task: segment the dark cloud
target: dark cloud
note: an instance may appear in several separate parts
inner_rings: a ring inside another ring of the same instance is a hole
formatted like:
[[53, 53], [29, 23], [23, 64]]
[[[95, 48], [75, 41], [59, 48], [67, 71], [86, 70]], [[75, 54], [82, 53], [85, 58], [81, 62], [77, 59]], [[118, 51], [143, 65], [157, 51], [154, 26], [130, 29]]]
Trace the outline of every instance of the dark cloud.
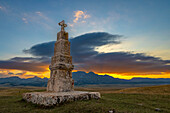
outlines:
[[39, 62], [44, 63], [48, 63], [46, 64], [50, 63], [50, 58], [48, 57], [42, 56], [44, 57], [16, 57], [9, 59], [9, 61], [20, 62], [26, 62], [39, 63]]
[[40, 66], [45, 66], [45, 64], [41, 63], [27, 63], [29, 62], [24, 63], [20, 62], [6, 61], [0, 61], [0, 68], [3, 69], [15, 69], [29, 71], [39, 72], [44, 71], [46, 70], [42, 67]]
[[[71, 54], [73, 57], [73, 61], [76, 62], [80, 62], [81, 64], [82, 60], [84, 60], [89, 59], [91, 56], [96, 55], [99, 53], [95, 51], [94, 52], [95, 47], [96, 47], [108, 44], [118, 44], [121, 42], [119, 41], [118, 41], [120, 37], [123, 37], [120, 35], [112, 35], [107, 33], [101, 32], [97, 32], [99, 33], [90, 33], [79, 36], [74, 38], [70, 40], [71, 44]], [[80, 58], [82, 59], [79, 59]]]
[[25, 72], [21, 72], [23, 73], [17, 73], [14, 75], [23, 75], [27, 73]]
[[[79, 70], [92, 71], [98, 72], [117, 73], [141, 73], [139, 74], [146, 73], [154, 73], [167, 72], [170, 70], [170, 66], [166, 64], [170, 62], [169, 60], [163, 60], [157, 57], [149, 56], [148, 56], [143, 53], [138, 53], [136, 54], [128, 52], [122, 52], [102, 53], [103, 54], [96, 52], [98, 51], [94, 51], [94, 48], [100, 46], [108, 44], [120, 44], [119, 38], [123, 37], [120, 35], [113, 35], [106, 33], [101, 32], [99, 33], [90, 33], [79, 36], [72, 39], [70, 39], [71, 45], [71, 55], [73, 56], [73, 60], [75, 67], [75, 69]], [[36, 45], [25, 51], [29, 51], [29, 53], [30, 53], [37, 56], [41, 55], [44, 56], [52, 56], [53, 54], [54, 42], [47, 42], [49, 43], [44, 43]], [[47, 50], [51, 48], [49, 51]]]
[[[119, 35], [112, 35], [107, 33], [101, 32], [99, 33], [90, 33], [83, 35], [70, 39], [71, 45], [71, 54], [73, 57], [73, 61], [76, 70], [92, 71], [96, 72], [115, 73], [136, 73], [141, 74], [150, 73], [148, 74], [156, 73], [160, 74], [162, 72], [170, 72], [170, 65], [167, 64], [170, 63], [170, 60], [163, 60], [160, 58], [152, 56], [148, 56], [143, 53], [136, 53], [138, 54], [127, 52], [121, 52], [103, 53], [99, 53], [96, 51], [94, 51], [95, 47], [96, 47], [108, 44], [118, 44], [122, 43], [118, 40], [123, 36]], [[49, 65], [50, 61], [50, 57], [53, 56], [54, 46], [55, 41], [51, 41], [53, 42], [50, 42], [39, 44], [33, 46], [29, 49], [23, 50], [26, 54], [27, 53], [31, 54], [35, 56], [35, 58], [31, 57], [16, 57], [6, 61], [0, 61], [0, 68], [5, 69], [16, 69], [34, 71], [45, 71], [43, 70], [45, 69], [40, 66]]]
[[166, 65], [170, 62], [170, 60], [161, 60], [160, 58], [149, 56], [144, 55], [146, 54], [136, 54], [124, 52], [115, 52], [111, 53], [107, 53], [99, 54], [94, 56], [82, 63], [84, 65], [78, 65], [77, 69], [79, 69], [89, 71], [93, 71], [103, 73], [101, 72], [110, 73], [138, 73], [140, 74], [145, 73], [149, 74], [154, 73], [166, 72], [170, 72], [170, 65]]
[[53, 42], [49, 42], [35, 45], [30, 48], [31, 49], [25, 50], [27, 49], [23, 50], [24, 53], [28, 53], [33, 55], [36, 56], [42, 56], [49, 57], [53, 55], [54, 49], [54, 45], [55, 41], [51, 41]]
[[[16, 73], [11, 72], [5, 73], [1, 70], [0, 71], [0, 78], [4, 78], [14, 76], [18, 75], [16, 76], [24, 76], [22, 75], [26, 76], [23, 74], [26, 74], [26, 72], [18, 73], [14, 74]], [[10, 71], [9, 69], [8, 71]]]
[[[104, 45], [112, 43], [113, 44], [118, 44], [121, 42], [117, 40], [121, 37], [123, 36], [119, 35], [113, 35], [103, 32], [99, 32], [97, 33], [90, 33], [86, 34], [70, 39], [71, 45], [71, 55], [74, 57], [81, 57], [86, 58], [93, 55], [97, 54], [99, 52], [94, 51], [94, 49], [95, 47]], [[54, 49], [54, 45], [55, 41], [51, 41], [51, 42], [44, 43], [35, 45], [30, 48], [31, 49], [23, 50], [23, 52], [31, 54], [35, 56], [46, 56], [50, 57], [53, 56]]]
[[11, 76], [7, 74], [0, 73], [0, 78], [6, 78]]
[[48, 65], [50, 60], [49, 57], [34, 58], [30, 57], [16, 57], [12, 58], [8, 60], [6, 60], [0, 61], [0, 68], [3, 69], [14, 69], [27, 71], [40, 72], [46, 71], [46, 69], [44, 67]]
[[15, 73], [9, 72], [8, 75], [13, 75]]

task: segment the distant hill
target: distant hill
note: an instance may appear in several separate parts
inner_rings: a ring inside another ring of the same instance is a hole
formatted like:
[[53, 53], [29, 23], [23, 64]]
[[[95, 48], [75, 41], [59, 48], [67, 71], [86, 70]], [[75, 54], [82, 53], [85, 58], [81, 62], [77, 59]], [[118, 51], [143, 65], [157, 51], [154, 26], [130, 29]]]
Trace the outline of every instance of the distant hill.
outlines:
[[[99, 75], [92, 72], [87, 73], [82, 71], [77, 71], [79, 72], [72, 72], [75, 86], [86, 85], [90, 85], [113, 84], [148, 84], [157, 85], [166, 84], [170, 84], [170, 79], [158, 78], [160, 79], [143, 78], [134, 78], [130, 80], [121, 79], [117, 78], [114, 78], [108, 75]], [[14, 76], [15, 77], [1, 78], [0, 79], [0, 86], [35, 86], [46, 87], [47, 85], [48, 78], [43, 78], [35, 77], [26, 79], [22, 79], [18, 77]]]
[[37, 77], [35, 77], [26, 79], [22, 79], [16, 76], [12, 77], [4, 78], [0, 78], [0, 86], [35, 86], [39, 87], [37, 86], [43, 87], [47, 86], [47, 84], [48, 78], [42, 78], [44, 79]]
[[157, 85], [164, 84], [170, 84], [170, 80], [168, 77], [167, 79], [163, 78], [154, 79], [148, 78], [133, 78], [129, 80], [121, 79], [112, 77], [108, 75], [99, 75], [92, 72], [86, 73], [82, 71], [77, 71], [79, 72], [73, 72], [73, 78], [76, 86], [77, 85], [93, 84], [159, 84]]

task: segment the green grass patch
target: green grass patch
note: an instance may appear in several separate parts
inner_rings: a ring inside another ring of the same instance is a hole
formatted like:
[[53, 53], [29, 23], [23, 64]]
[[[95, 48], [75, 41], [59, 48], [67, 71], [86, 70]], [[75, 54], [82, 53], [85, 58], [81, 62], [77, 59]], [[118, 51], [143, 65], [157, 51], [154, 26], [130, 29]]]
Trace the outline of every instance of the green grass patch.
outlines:
[[166, 113], [170, 113], [170, 95], [152, 94], [135, 94], [115, 93], [102, 93], [102, 98], [98, 100], [94, 100], [94, 99], [90, 100], [78, 101], [73, 102], [65, 103], [61, 105], [57, 105], [53, 107], [47, 108], [30, 103], [28, 103], [22, 100], [22, 93], [36, 91], [44, 91], [44, 89], [28, 88], [7, 88], [9, 89], [4, 89], [0, 91], [0, 113], [109, 113], [109, 110], [113, 110], [113, 109], [118, 113], [157, 113], [157, 111], [155, 111], [155, 108], [159, 108], [161, 111], [158, 112]]

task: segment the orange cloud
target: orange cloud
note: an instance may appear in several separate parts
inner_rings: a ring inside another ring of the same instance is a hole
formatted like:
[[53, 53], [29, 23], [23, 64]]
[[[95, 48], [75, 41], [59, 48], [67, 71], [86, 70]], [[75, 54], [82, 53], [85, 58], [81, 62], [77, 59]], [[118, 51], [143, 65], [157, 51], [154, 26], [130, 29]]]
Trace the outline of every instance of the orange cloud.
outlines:
[[[87, 13], [80, 10], [73, 12], [75, 13], [74, 17], [76, 18], [72, 21], [75, 23], [77, 23], [77, 21], [81, 18], [85, 19], [90, 17], [90, 15], [86, 14]], [[83, 22], [84, 22], [84, 21], [83, 20]]]
[[0, 72], [0, 78], [4, 78], [8, 77], [17, 76], [21, 78], [31, 78], [35, 76], [42, 78], [46, 77], [49, 78], [50, 76], [50, 71], [49, 70], [44, 72], [38, 72], [24, 71], [20, 70], [8, 69], [1, 69]]

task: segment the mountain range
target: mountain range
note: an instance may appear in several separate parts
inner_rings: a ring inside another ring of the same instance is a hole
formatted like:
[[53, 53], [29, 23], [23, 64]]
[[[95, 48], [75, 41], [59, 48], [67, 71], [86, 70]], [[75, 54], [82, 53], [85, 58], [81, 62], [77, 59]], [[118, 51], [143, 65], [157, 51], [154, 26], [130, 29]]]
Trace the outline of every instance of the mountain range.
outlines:
[[[155, 78], [157, 79], [149, 78], [133, 78], [129, 80], [116, 78], [112, 77], [108, 75], [99, 75], [92, 72], [87, 73], [82, 71], [77, 71], [79, 72], [73, 72], [72, 74], [72, 78], [73, 76], [75, 86], [92, 85], [112, 84], [148, 84], [157, 85], [166, 84], [170, 84], [170, 78]], [[36, 77], [31, 78], [23, 79], [16, 76], [12, 76], [14, 77], [2, 78], [0, 78], [0, 86], [33, 86], [46, 87], [47, 85], [48, 78], [41, 78], [34, 76]]]

